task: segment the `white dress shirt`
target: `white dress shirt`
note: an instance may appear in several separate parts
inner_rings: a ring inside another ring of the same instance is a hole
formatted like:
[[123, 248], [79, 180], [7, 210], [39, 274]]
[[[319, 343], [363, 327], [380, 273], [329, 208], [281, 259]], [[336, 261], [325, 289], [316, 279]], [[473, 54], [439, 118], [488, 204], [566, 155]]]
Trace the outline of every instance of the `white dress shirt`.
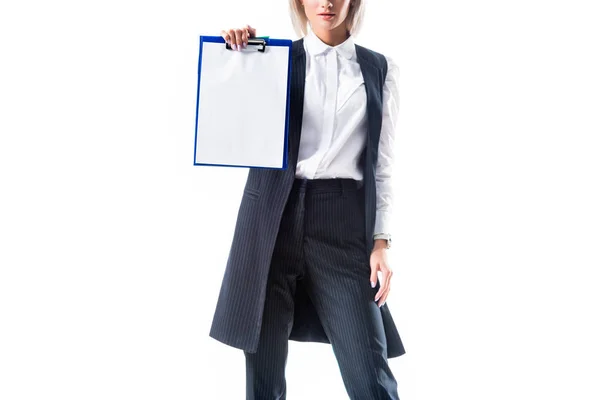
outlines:
[[[359, 157], [366, 143], [367, 126], [366, 95], [363, 78], [352, 36], [338, 46], [332, 47], [322, 41], [310, 30], [303, 40], [306, 53], [306, 75], [303, 116], [296, 177], [312, 179], [331, 178], [350, 178], [363, 181], [363, 172], [359, 166]], [[376, 214], [374, 234], [392, 234], [391, 220], [393, 197], [391, 177], [394, 154], [393, 150], [398, 108], [398, 80], [399, 68], [387, 55], [388, 70], [383, 90], [383, 116], [376, 171]]]

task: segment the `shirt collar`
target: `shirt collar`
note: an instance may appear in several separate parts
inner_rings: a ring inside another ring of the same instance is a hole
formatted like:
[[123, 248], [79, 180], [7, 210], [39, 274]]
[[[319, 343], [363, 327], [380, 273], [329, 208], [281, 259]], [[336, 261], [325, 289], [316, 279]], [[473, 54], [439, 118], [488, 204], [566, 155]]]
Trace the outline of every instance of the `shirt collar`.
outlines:
[[304, 37], [305, 49], [309, 54], [314, 56], [325, 53], [331, 49], [335, 50], [339, 54], [349, 60], [354, 57], [356, 52], [354, 42], [352, 36], [350, 36], [342, 43], [336, 46], [330, 46], [322, 41], [312, 30], [309, 30], [308, 34]]

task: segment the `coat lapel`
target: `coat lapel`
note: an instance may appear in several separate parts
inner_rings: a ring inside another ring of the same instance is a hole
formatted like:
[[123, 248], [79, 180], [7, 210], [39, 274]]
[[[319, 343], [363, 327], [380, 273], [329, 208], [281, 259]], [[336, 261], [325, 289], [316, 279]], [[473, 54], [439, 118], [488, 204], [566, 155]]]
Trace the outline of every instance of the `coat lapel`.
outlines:
[[289, 157], [290, 163], [295, 173], [298, 157], [300, 140], [302, 125], [304, 98], [306, 63], [306, 55], [304, 50], [303, 39], [293, 42], [292, 50], [292, 83], [290, 91], [291, 100], [290, 121], [289, 131], [290, 135], [289, 151], [290, 151]]
[[365, 84], [367, 107], [368, 130], [367, 134], [366, 149], [373, 161], [377, 161], [377, 152], [380, 133], [382, 112], [381, 93], [376, 93], [377, 88], [382, 88], [381, 84], [378, 80], [380, 76], [380, 70], [367, 59], [362, 47], [355, 44], [357, 57], [361, 70]]

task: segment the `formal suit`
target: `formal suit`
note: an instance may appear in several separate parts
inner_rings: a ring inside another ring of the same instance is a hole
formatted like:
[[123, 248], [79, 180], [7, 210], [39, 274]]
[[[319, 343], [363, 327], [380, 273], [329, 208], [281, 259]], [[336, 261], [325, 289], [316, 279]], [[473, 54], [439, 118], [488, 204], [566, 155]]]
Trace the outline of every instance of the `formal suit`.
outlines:
[[[296, 199], [291, 196], [308, 194], [306, 180], [299, 179], [295, 176], [302, 125], [306, 56], [302, 39], [292, 42], [292, 61], [289, 151], [289, 168], [285, 170], [253, 169], [249, 171], [240, 206], [232, 243], [209, 336], [226, 344], [243, 350], [248, 354], [256, 353], [259, 346], [271, 265], [281, 261], [282, 253], [277, 253], [276, 242], [283, 234], [282, 219], [285, 212], [292, 214], [300, 212]], [[382, 119], [382, 90], [387, 71], [387, 62], [383, 55], [356, 44], [356, 52], [364, 80], [367, 105], [368, 134], [360, 160], [364, 176], [359, 188], [352, 189], [352, 180], [338, 180], [353, 196], [360, 195], [361, 223], [349, 230], [355, 234], [358, 227], [363, 231], [359, 236], [364, 241], [363, 252], [366, 256], [372, 252], [376, 209], [376, 183], [375, 176]], [[294, 285], [294, 303], [293, 323], [289, 333], [290, 340], [331, 343], [303, 281], [299, 279]], [[404, 354], [405, 350], [387, 304], [377, 309], [383, 341], [382, 353], [384, 357], [391, 358]], [[340, 212], [356, 211], [351, 200], [344, 202]], [[358, 259], [368, 268], [368, 257], [358, 255]], [[368, 288], [374, 296], [379, 288], [379, 282], [375, 288]], [[331, 196], [331, 188], [338, 183], [332, 182], [328, 189]], [[364, 284], [368, 285], [368, 269], [366, 276]]]

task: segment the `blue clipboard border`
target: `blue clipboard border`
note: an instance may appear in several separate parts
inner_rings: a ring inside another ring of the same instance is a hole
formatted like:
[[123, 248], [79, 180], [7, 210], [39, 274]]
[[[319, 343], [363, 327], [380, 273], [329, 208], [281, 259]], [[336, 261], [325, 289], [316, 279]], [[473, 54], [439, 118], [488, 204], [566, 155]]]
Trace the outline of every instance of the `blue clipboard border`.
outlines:
[[221, 43], [225, 46], [225, 40], [220, 36], [212, 36], [200, 35], [199, 47], [198, 68], [197, 93], [196, 106], [195, 132], [194, 151], [194, 166], [221, 166], [230, 167], [249, 168], [272, 169], [287, 169], [288, 165], [288, 152], [289, 130], [290, 100], [291, 77], [292, 69], [292, 40], [286, 39], [277, 39], [265, 38], [266, 46], [284, 46], [289, 47], [288, 58], [288, 75], [286, 101], [286, 112], [284, 142], [283, 156], [281, 168], [271, 167], [265, 167], [242, 165], [219, 164], [201, 163], [196, 163], [197, 147], [198, 125], [199, 101], [200, 84], [202, 61], [202, 51], [204, 42], [215, 43]]

